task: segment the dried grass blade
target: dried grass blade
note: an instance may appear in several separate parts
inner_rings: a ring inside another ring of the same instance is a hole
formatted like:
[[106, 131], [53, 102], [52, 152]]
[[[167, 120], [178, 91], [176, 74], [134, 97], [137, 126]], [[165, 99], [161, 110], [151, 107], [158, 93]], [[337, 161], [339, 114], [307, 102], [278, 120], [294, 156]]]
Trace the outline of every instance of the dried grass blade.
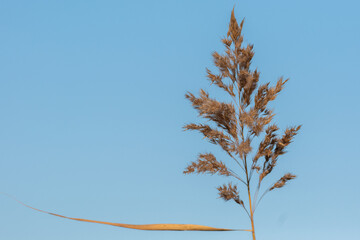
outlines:
[[1, 193], [16, 201], [26, 207], [40, 212], [49, 214], [55, 216], [72, 220], [84, 222], [88, 222], [109, 225], [119, 227], [134, 229], [140, 230], [171, 231], [252, 231], [245, 229], [234, 229], [216, 228], [207, 226], [191, 224], [140, 224], [142, 225], [136, 224], [132, 224], [116, 223], [101, 221], [86, 219], [78, 218], [74, 218], [61, 215], [46, 211], [35, 208], [28, 205], [5, 193]]

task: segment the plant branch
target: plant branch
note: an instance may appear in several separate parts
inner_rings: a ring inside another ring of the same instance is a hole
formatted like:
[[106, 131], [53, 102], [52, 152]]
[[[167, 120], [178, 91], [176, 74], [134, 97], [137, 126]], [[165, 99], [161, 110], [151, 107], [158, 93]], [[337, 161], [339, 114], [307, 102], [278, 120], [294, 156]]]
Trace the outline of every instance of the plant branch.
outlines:
[[256, 204], [254, 208], [254, 213], [256, 209], [263, 198], [269, 191], [269, 189], [267, 189], [261, 196], [257, 203]]
[[230, 173], [230, 175], [234, 177], [240, 181], [244, 184], [246, 185], [246, 182], [242, 179], [234, 172], [230, 169], [228, 169]]
[[247, 214], [251, 221], [251, 215], [250, 214], [244, 205], [242, 205], [243, 209], [245, 210]]

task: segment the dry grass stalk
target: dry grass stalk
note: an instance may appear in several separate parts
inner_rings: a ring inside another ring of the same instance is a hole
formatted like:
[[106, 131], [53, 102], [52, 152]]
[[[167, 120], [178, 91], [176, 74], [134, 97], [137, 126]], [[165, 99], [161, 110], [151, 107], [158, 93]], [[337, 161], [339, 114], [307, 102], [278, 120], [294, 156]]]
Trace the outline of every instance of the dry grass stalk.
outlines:
[[[217, 74], [206, 68], [208, 81], [225, 91], [232, 99], [231, 103], [220, 102], [210, 97], [208, 93], [201, 88], [199, 98], [189, 92], [184, 96], [190, 101], [201, 117], [211, 122], [214, 126], [207, 124], [197, 124], [191, 123], [184, 126], [184, 130], [193, 130], [201, 132], [210, 143], [218, 145], [237, 163], [242, 173], [238, 174], [231, 170], [222, 162], [218, 161], [212, 153], [200, 154], [197, 162], [192, 162], [183, 173], [206, 173], [234, 177], [245, 185], [246, 194], [248, 198], [248, 209], [240, 198], [237, 185], [229, 184], [218, 187], [219, 196], [226, 201], [233, 200], [244, 208], [250, 218], [252, 237], [255, 240], [254, 217], [255, 208], [266, 193], [277, 188], [281, 188], [289, 181], [295, 178], [293, 174], [287, 173], [263, 193], [259, 200], [257, 198], [262, 182], [272, 171], [277, 163], [279, 156], [285, 154], [285, 150], [302, 126], [287, 128], [282, 136], [277, 136], [278, 127], [274, 124], [270, 125], [275, 114], [268, 108], [268, 104], [276, 98], [283, 88], [288, 79], [280, 78], [272, 88], [269, 83], [258, 86], [260, 74], [257, 69], [251, 71], [250, 66], [254, 54], [253, 45], [242, 46], [243, 40], [242, 31], [244, 19], [239, 25], [232, 10], [228, 33], [222, 40], [225, 47], [225, 53], [220, 55], [217, 51], [212, 54], [214, 64], [218, 70]], [[264, 137], [250, 162], [249, 155], [253, 149], [251, 145], [253, 138], [258, 137], [264, 132]], [[258, 175], [255, 196], [251, 195], [251, 182], [254, 172]]]
[[117, 223], [101, 221], [86, 219], [69, 217], [62, 215], [46, 211], [35, 208], [28, 205], [5, 193], [0, 192], [0, 194], [5, 195], [21, 204], [22, 205], [33, 210], [59, 217], [72, 220], [83, 222], [95, 223], [100, 224], [108, 225], [125, 228], [141, 230], [160, 231], [250, 231], [246, 229], [236, 229], [216, 228], [202, 225], [190, 224], [162, 224], [164, 223], [158, 224], [131, 224]]

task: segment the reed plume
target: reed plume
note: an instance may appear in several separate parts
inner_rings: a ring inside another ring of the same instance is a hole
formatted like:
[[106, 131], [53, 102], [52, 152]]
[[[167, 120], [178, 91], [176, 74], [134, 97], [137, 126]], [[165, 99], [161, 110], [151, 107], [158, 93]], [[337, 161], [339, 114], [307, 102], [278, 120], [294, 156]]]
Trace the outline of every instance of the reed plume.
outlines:
[[[275, 114], [268, 108], [268, 104], [275, 99], [283, 88], [288, 79], [280, 78], [272, 88], [269, 83], [258, 86], [260, 72], [256, 69], [251, 71], [250, 66], [254, 54], [253, 45], [242, 46], [243, 42], [242, 30], [244, 21], [243, 19], [239, 25], [232, 10], [228, 33], [222, 40], [225, 47], [225, 54], [220, 54], [216, 52], [212, 53], [214, 64], [218, 69], [218, 73], [214, 73], [207, 68], [207, 77], [210, 82], [223, 90], [233, 101], [229, 103], [221, 102], [210, 97], [208, 93], [201, 88], [199, 97], [189, 92], [185, 96], [202, 117], [212, 124], [191, 123], [184, 126], [184, 130], [192, 130], [200, 132], [211, 143], [220, 146], [227, 154], [229, 159], [235, 162], [240, 174], [227, 166], [226, 162], [220, 161], [210, 152], [199, 154], [197, 160], [189, 164], [183, 174], [198, 173], [216, 174], [234, 178], [244, 186], [245, 192], [242, 196], [248, 196], [247, 205], [240, 197], [238, 185], [231, 182], [217, 187], [219, 197], [226, 201], [232, 200], [245, 210], [250, 219], [252, 229], [237, 229], [217, 228], [194, 224], [170, 224], [166, 223], [156, 224], [133, 224], [117, 223], [80, 218], [74, 218], [34, 208], [6, 194], [8, 196], [28, 208], [62, 218], [83, 222], [88, 222], [141, 230], [172, 231], [247, 231], [252, 233], [253, 240], [255, 240], [254, 213], [257, 206], [266, 193], [281, 188], [288, 182], [297, 177], [291, 173], [287, 173], [263, 192], [260, 198], [258, 197], [262, 182], [273, 170], [280, 156], [286, 153], [286, 149], [300, 129], [302, 125], [287, 128], [282, 136], [277, 135], [279, 128], [274, 124], [270, 124]], [[264, 135], [257, 148], [253, 148], [252, 142], [255, 137], [260, 137]], [[254, 196], [252, 196], [251, 183], [257, 180]], [[254, 153], [251, 158], [250, 153]]]
[[[222, 54], [216, 52], [212, 53], [214, 65], [218, 68], [217, 74], [206, 68], [207, 77], [210, 82], [223, 90], [233, 100], [229, 103], [222, 102], [210, 97], [206, 91], [201, 89], [198, 97], [189, 92], [184, 95], [192, 104], [202, 118], [211, 124], [194, 123], [186, 124], [183, 130], [192, 130], [200, 132], [210, 143], [220, 146], [227, 154], [230, 160], [234, 161], [239, 168], [240, 174], [227, 167], [225, 163], [217, 160], [212, 153], [199, 154], [198, 160], [189, 164], [184, 171], [183, 174], [200, 173], [217, 174], [233, 178], [243, 185], [248, 199], [247, 207], [239, 195], [238, 185], [231, 183], [225, 184], [217, 188], [220, 198], [226, 201], [232, 200], [243, 208], [250, 217], [252, 237], [255, 240], [254, 213], [257, 206], [266, 193], [282, 187], [297, 176], [287, 173], [265, 191], [258, 200], [258, 196], [263, 180], [270, 174], [277, 163], [279, 156], [286, 153], [286, 148], [300, 129], [302, 125], [287, 128], [282, 136], [278, 136], [279, 127], [271, 123], [275, 115], [268, 107], [269, 102], [274, 101], [283, 88], [288, 79], [279, 78], [275, 86], [270, 86], [270, 82], [258, 86], [260, 71], [250, 69], [251, 61], [254, 55], [253, 45], [243, 46], [243, 38], [242, 31], [244, 19], [239, 25], [235, 17], [233, 8], [231, 15], [227, 36], [221, 39], [226, 51]], [[252, 146], [252, 142], [255, 137], [259, 138], [264, 135], [255, 152]], [[252, 195], [251, 182], [257, 180], [254, 196]], [[253, 157], [249, 155], [254, 152]]]

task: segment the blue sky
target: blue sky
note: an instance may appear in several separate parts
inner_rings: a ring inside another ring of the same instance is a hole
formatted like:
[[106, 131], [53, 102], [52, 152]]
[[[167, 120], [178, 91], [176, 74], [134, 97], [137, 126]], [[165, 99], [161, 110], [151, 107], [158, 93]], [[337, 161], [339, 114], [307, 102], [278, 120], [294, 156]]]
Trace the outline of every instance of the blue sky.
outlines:
[[[205, 67], [214, 69], [210, 53], [223, 50], [220, 40], [226, 33], [232, 7], [236, 4], [235, 13], [239, 21], [245, 16], [244, 31], [245, 43], [253, 43], [255, 52], [252, 68], [258, 68], [261, 73], [261, 82], [275, 83], [280, 75], [291, 79], [272, 106], [276, 113], [275, 122], [283, 129], [288, 126], [303, 124], [301, 131], [280, 161], [271, 178], [273, 181], [289, 171], [298, 175], [297, 179], [284, 188], [265, 196], [255, 215], [255, 226], [258, 239], [276, 240], [281, 239], [353, 239], [359, 235], [360, 196], [358, 170], [360, 166], [358, 152], [360, 147], [358, 123], [360, 116], [359, 99], [360, 29], [359, 3], [355, 1], [187, 1], [0, 1], [0, 67], [0, 191], [6, 192], [35, 207], [69, 216], [125, 223], [143, 224], [150, 223], [188, 223], [230, 228], [250, 228], [248, 218], [236, 204], [218, 200], [216, 187], [230, 181], [224, 177], [212, 176], [185, 176], [181, 173], [188, 163], [196, 159], [198, 153], [210, 151], [226, 162], [225, 155], [215, 146], [203, 140], [199, 134], [181, 131], [184, 124], [200, 120], [184, 96], [187, 90], [196, 93], [202, 87], [221, 99], [219, 93], [206, 79]], [[9, 240], [74, 239], [250, 239], [250, 233], [240, 232], [146, 232], [67, 220], [32, 211], [1, 195], [0, 200], [0, 238]]]

